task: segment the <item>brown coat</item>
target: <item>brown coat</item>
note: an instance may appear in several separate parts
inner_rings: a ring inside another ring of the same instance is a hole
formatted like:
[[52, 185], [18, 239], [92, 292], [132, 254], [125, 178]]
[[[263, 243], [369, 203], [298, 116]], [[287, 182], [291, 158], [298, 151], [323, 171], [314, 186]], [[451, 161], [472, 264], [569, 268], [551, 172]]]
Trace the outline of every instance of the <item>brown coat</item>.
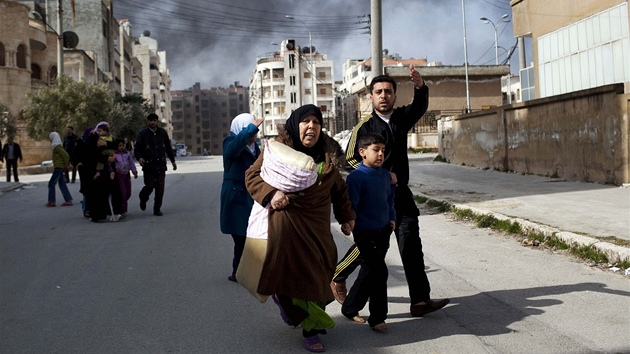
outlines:
[[[336, 167], [336, 152], [327, 154], [324, 170], [314, 185], [300, 192], [288, 193], [289, 203], [284, 209], [276, 210], [270, 208], [268, 218], [269, 236], [266, 256], [258, 289], [258, 293], [266, 295], [278, 294], [309, 301], [334, 301], [329, 285], [333, 276], [337, 261], [337, 249], [330, 230], [331, 203], [336, 220], [340, 223], [347, 222], [356, 218], [348, 196], [348, 188]], [[264, 157], [264, 152], [246, 172], [246, 186], [255, 201], [264, 206], [269, 202], [276, 189], [265, 182], [259, 175]]]

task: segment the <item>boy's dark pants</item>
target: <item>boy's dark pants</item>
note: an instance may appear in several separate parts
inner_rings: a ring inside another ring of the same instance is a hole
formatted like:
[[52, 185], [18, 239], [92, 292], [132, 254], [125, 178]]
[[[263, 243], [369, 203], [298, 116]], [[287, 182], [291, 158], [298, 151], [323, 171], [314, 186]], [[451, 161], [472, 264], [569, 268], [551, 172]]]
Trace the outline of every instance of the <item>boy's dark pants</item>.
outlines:
[[392, 230], [389, 224], [380, 230], [374, 231], [354, 231], [354, 239], [363, 259], [360, 271], [345, 300], [342, 306], [342, 312], [346, 317], [351, 318], [358, 315], [359, 311], [363, 309], [369, 298], [369, 310], [370, 314], [368, 320], [369, 326], [374, 326], [385, 321], [387, 317], [388, 308], [387, 303], [387, 286], [388, 270], [385, 261], [385, 256], [389, 247], [389, 241]]

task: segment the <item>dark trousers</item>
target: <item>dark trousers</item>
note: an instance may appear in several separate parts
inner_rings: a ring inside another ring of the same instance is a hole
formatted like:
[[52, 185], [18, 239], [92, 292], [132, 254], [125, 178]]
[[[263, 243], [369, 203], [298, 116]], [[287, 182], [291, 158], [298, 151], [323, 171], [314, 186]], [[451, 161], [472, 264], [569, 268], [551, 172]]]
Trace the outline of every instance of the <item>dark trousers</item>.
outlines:
[[120, 192], [120, 209], [122, 213], [127, 213], [128, 209], [128, 201], [130, 198], [132, 193], [131, 190], [131, 178], [130, 174], [117, 173], [116, 178]]
[[159, 211], [162, 205], [165, 185], [165, 171], [158, 172], [148, 171], [143, 171], [144, 186], [140, 192], [139, 197], [141, 201], [148, 201], [150, 195], [155, 188], [154, 205], [154, 211]]
[[18, 160], [16, 159], [6, 159], [6, 178], [7, 182], [10, 182], [11, 178], [11, 172], [13, 168], [13, 172], [14, 180], [15, 182], [19, 182], [18, 173]]
[[[410, 189], [406, 186], [399, 186], [396, 188], [395, 201], [395, 207], [397, 216], [395, 232], [407, 283], [408, 283], [411, 304], [413, 304], [430, 299], [430, 285], [426, 274], [421, 240], [419, 234], [419, 211], [413, 199], [413, 195]], [[337, 265], [333, 281], [339, 282], [345, 281], [348, 276], [360, 265], [363, 260], [359, 250], [354, 244]]]
[[358, 315], [360, 310], [364, 308], [369, 298], [369, 310], [370, 314], [368, 320], [370, 326], [374, 326], [385, 321], [388, 312], [387, 299], [387, 286], [388, 270], [385, 261], [385, 256], [389, 247], [389, 239], [392, 231], [390, 226], [388, 225], [381, 230], [364, 232], [358, 231], [353, 231], [355, 243], [362, 256], [363, 260], [360, 271], [345, 300], [342, 306], [342, 312], [346, 317], [351, 318]]
[[232, 234], [231, 236], [232, 236], [234, 243], [234, 253], [232, 265], [233, 267], [232, 276], [235, 276], [243, 253], [246, 239], [246, 237], [244, 236]]
[[77, 168], [74, 164], [72, 167], [72, 178], [70, 181], [69, 174], [69, 170], [70, 169], [66, 168], [64, 173], [66, 182], [68, 183], [70, 182], [75, 183], [76, 180]]

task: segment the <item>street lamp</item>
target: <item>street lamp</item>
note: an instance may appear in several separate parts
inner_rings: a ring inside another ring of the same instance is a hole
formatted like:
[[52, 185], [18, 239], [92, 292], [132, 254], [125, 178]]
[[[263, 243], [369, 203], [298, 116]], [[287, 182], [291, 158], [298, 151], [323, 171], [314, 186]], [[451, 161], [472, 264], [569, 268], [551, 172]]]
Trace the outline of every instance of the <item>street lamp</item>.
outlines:
[[481, 17], [480, 20], [481, 20], [486, 24], [490, 24], [494, 27], [495, 49], [495, 65], [498, 65], [498, 38], [497, 33], [498, 25], [502, 22], [511, 22], [508, 18], [508, 14], [504, 14], [499, 20], [497, 20], [496, 24], [492, 21], [489, 19], [485, 17]]
[[289, 15], [284, 16], [288, 19], [299, 21], [301, 23], [302, 23], [308, 32], [309, 38], [309, 52], [310, 56], [311, 78], [311, 92], [313, 103], [314, 105], [315, 103], [315, 73], [313, 61], [313, 53], [312, 40], [311, 33], [308, 27], [303, 21], [294, 17], [290, 15]]

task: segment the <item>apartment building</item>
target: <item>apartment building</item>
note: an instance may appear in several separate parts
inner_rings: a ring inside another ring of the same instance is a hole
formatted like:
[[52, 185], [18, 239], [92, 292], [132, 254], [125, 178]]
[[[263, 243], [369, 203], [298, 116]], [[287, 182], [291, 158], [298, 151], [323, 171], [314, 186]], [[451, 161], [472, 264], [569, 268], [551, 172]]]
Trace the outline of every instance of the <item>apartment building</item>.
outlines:
[[237, 82], [228, 88], [219, 87], [208, 89], [202, 89], [200, 83], [195, 83], [190, 89], [172, 92], [173, 138], [176, 142], [185, 144], [193, 155], [203, 155], [205, 150], [209, 155], [222, 155], [222, 140], [230, 134], [230, 125], [233, 118], [240, 113], [248, 113], [249, 91]]
[[630, 61], [629, 16], [630, 10], [627, 0], [588, 0], [577, 2], [570, 0], [547, 1], [541, 0], [515, 0], [511, 2], [514, 34], [518, 39], [520, 53], [525, 53], [525, 38], [531, 39], [532, 58], [526, 58], [522, 55], [520, 59], [520, 74], [523, 100], [547, 97], [592, 88], [609, 84], [630, 82]]
[[334, 126], [336, 105], [335, 100], [333, 61], [327, 59], [327, 55], [317, 52], [313, 47], [312, 54], [308, 47], [300, 48], [291, 38], [280, 43], [278, 51], [262, 55], [257, 58], [250, 82], [250, 88], [249, 110], [256, 116], [265, 116], [265, 121], [261, 130], [263, 136], [272, 136], [277, 135], [277, 125], [284, 123], [292, 111], [305, 104], [315, 104], [322, 110], [324, 121], [324, 130], [334, 135]]

